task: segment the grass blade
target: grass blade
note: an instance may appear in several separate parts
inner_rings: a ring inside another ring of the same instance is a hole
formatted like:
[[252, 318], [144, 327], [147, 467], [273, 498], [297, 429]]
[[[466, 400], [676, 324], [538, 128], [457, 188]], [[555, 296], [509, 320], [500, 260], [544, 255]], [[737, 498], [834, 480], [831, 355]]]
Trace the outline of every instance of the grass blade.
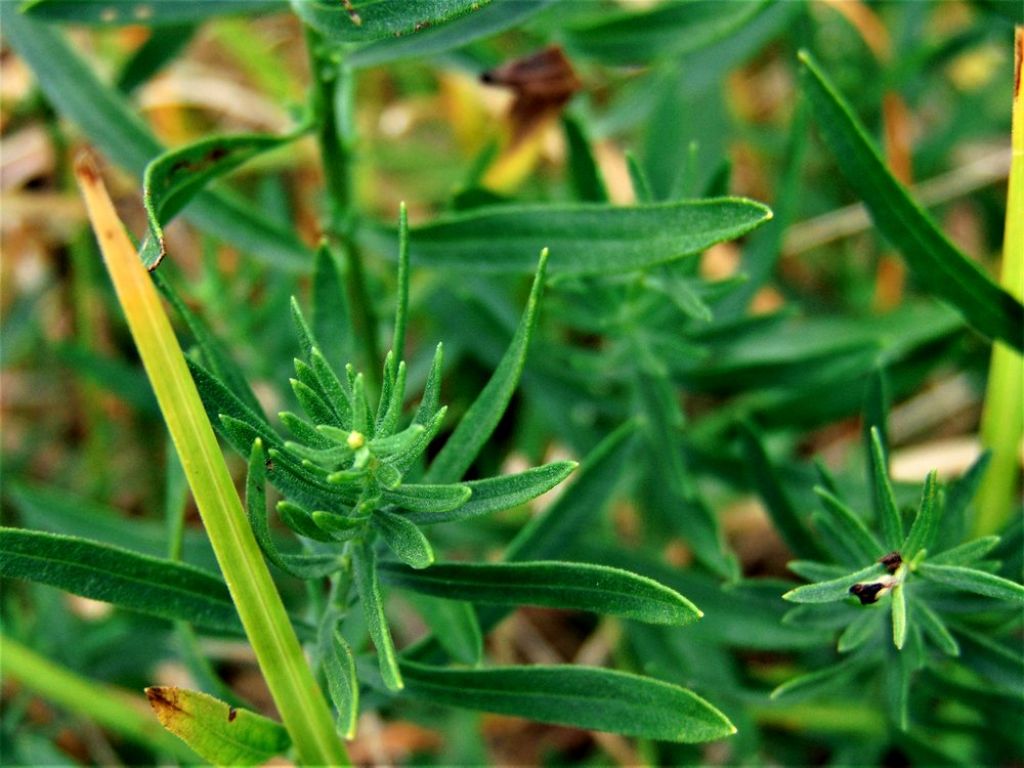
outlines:
[[336, 737], [326, 702], [310, 671], [294, 631], [247, 520], [196, 387], [157, 292], [123, 228], [94, 166], [86, 159], [76, 166], [76, 175], [119, 300], [168, 427], [229, 590], [273, 698], [293, 740], [300, 759], [308, 763], [348, 763], [346, 752]]
[[893, 177], [853, 113], [809, 53], [800, 52], [804, 90], [813, 107], [812, 113], [844, 177], [866, 204], [876, 225], [900, 251], [916, 279], [930, 292], [955, 307], [975, 330], [989, 338], [1001, 340], [1019, 351], [1024, 350], [1024, 308], [1019, 301], [997, 285], [947, 239], [924, 210], [913, 201], [903, 186]]
[[684, 625], [697, 619], [703, 614], [690, 601], [673, 590], [645, 577], [615, 568], [591, 564], [537, 561], [531, 562], [485, 564], [439, 563], [419, 572], [391, 564], [380, 565], [381, 579], [392, 585], [434, 596], [497, 605], [529, 605], [580, 610], [632, 619], [651, 624]]

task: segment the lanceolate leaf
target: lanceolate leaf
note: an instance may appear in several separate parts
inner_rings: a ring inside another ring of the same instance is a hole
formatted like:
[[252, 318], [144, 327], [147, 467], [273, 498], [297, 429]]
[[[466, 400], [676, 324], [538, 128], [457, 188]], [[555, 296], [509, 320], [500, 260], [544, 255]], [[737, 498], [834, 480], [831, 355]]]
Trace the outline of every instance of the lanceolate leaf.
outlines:
[[996, 575], [970, 568], [948, 565], [937, 565], [927, 562], [918, 566], [918, 572], [926, 579], [962, 590], [1003, 600], [1024, 602], [1024, 586]]
[[330, 696], [337, 712], [337, 726], [340, 733], [348, 740], [355, 737], [359, 708], [359, 689], [354, 660], [351, 650], [339, 631], [335, 630], [331, 635], [323, 657], [324, 670]]
[[436, 27], [428, 27], [408, 36], [387, 37], [358, 49], [345, 59], [349, 65], [358, 68], [364, 68], [402, 59], [434, 55], [498, 33], [517, 25], [557, 0], [516, 0], [516, 2], [491, 2], [478, 10]]
[[888, 462], [886, 452], [877, 429], [873, 428], [869, 432], [874, 496], [883, 534], [885, 545], [894, 550], [903, 545], [904, 539], [902, 519], [896, 503], [888, 472]]
[[[551, 253], [549, 268], [553, 274], [614, 274], [636, 270], [700, 253], [714, 244], [742, 236], [771, 218], [771, 211], [762, 204], [739, 198], [715, 199], [626, 206], [593, 203], [499, 206], [453, 215], [412, 230], [411, 255], [413, 262], [423, 267], [497, 273], [528, 272], [535, 266], [533, 255], [548, 247]], [[366, 232], [369, 239], [376, 242], [384, 252], [393, 252], [394, 234], [380, 229]]]
[[731, 35], [755, 16], [769, 4], [764, 0], [754, 0], [750, 2], [723, 4], [714, 0], [678, 0], [662, 5], [653, 10], [640, 13], [625, 11], [610, 18], [605, 14], [597, 24], [568, 30], [563, 33], [563, 40], [571, 51], [612, 64], [639, 64], [662, 58], [677, 56], [696, 51]]
[[497, 426], [517, 386], [523, 369], [530, 340], [536, 322], [548, 259], [548, 250], [542, 249], [527, 305], [511, 342], [490, 380], [470, 407], [431, 465], [426, 475], [427, 482], [452, 482], [461, 479]]
[[845, 543], [858, 554], [858, 561], [862, 562], [874, 560], [884, 554], [884, 548], [867, 528], [859, 516], [841, 501], [823, 488], [814, 488], [835, 527], [840, 533]]
[[205, 693], [170, 686], [153, 686], [145, 689], [150, 704], [163, 726], [184, 741], [187, 745], [211, 764], [221, 766], [258, 766], [289, 749], [292, 741], [283, 725], [246, 709], [235, 708]]
[[801, 51], [804, 89], [813, 107], [812, 112], [829, 146], [844, 177], [864, 201], [878, 227], [901, 252], [915, 278], [929, 291], [957, 308], [972, 327], [989, 338], [1002, 340], [1018, 350], [1024, 350], [1024, 306], [992, 281], [948, 240], [931, 219], [910, 197], [889, 171], [851, 110], [809, 54]]
[[527, 502], [546, 492], [562, 481], [579, 465], [575, 462], [564, 461], [550, 463], [521, 473], [467, 482], [472, 494], [465, 504], [446, 512], [409, 512], [402, 515], [416, 524], [431, 524], [467, 519], [511, 508]]
[[304, 22], [322, 34], [327, 41], [338, 43], [368, 42], [376, 39], [414, 35], [429, 28], [437, 27], [489, 4], [492, 0], [390, 0], [386, 3], [375, 0], [352, 0], [344, 3], [333, 0], [292, 0], [292, 8]]
[[877, 563], [868, 567], [842, 577], [828, 581], [805, 585], [791, 590], [783, 595], [784, 599], [798, 603], [823, 603], [841, 600], [849, 595], [849, 588], [858, 582], [882, 575], [886, 571], [883, 565]]
[[472, 491], [466, 484], [429, 485], [404, 484], [393, 490], [384, 490], [384, 500], [407, 510], [429, 514], [438, 514], [447, 513], [460, 507], [471, 497]]
[[895, 586], [892, 591], [891, 607], [892, 623], [892, 634], [894, 645], [898, 650], [902, 650], [907, 636], [907, 619], [906, 596], [905, 591], [902, 584]]
[[950, 565], [959, 566], [966, 565], [981, 559], [1000, 543], [1000, 536], [987, 536], [973, 540], [947, 550], [928, 558], [928, 562], [933, 565]]
[[422, 617], [442, 647], [456, 662], [475, 666], [480, 663], [483, 655], [483, 635], [473, 605], [464, 601], [440, 598], [422, 593], [410, 592], [405, 597]]
[[385, 686], [393, 692], [403, 689], [403, 679], [399, 669], [394, 645], [384, 611], [384, 600], [379, 581], [377, 562], [373, 548], [364, 541], [357, 541], [353, 549], [353, 569], [355, 581], [366, 619], [369, 632], [377, 651], [379, 667]]
[[477, 670], [445, 669], [406, 662], [401, 666], [406, 685], [403, 695], [430, 703], [523, 717], [538, 721], [665, 741], [693, 743], [715, 740], [735, 733], [735, 728], [721, 712], [695, 694], [683, 688], [656, 680], [611, 670], [574, 666], [499, 667]]
[[163, 226], [175, 216], [211, 181], [228, 173], [261, 153], [277, 148], [298, 138], [308, 130], [308, 126], [302, 126], [292, 132], [281, 136], [258, 134], [212, 137], [163, 153], [147, 164], [144, 175], [144, 202], [149, 222], [149, 234], [142, 246], [141, 255], [147, 269], [154, 269], [165, 254]]
[[771, 699], [801, 695], [809, 695], [813, 693], [818, 693], [844, 683], [852, 676], [864, 670], [876, 662], [878, 658], [877, 654], [870, 655], [860, 654], [829, 666], [791, 679], [775, 688], [771, 694]]
[[[146, 165], [164, 149], [121, 94], [102, 83], [57, 30], [28, 18], [19, 12], [17, 2], [0, 2], [0, 17], [5, 39], [31, 68], [41, 89], [58, 112], [79, 126], [89, 139], [111, 159], [141, 181]], [[241, 198], [223, 191], [203, 191], [184, 213], [185, 217], [205, 231], [278, 268], [293, 271], [307, 271], [311, 265], [311, 255], [294, 234], [278, 228]]]
[[229, 14], [251, 14], [283, 10], [287, 7], [284, 0], [203, 0], [199, 3], [192, 0], [31, 0], [21, 6], [21, 11], [38, 20], [105, 25], [143, 25], [150, 26], [198, 21], [214, 16]]
[[486, 564], [439, 563], [419, 572], [393, 564], [380, 565], [381, 577], [386, 583], [435, 596], [501, 605], [532, 605], [581, 610], [633, 619], [647, 623], [681, 625], [694, 621], [703, 614], [682, 595], [648, 578], [614, 568], [592, 564], [539, 561], [533, 562]]
[[928, 549], [932, 547], [939, 524], [942, 508], [936, 472], [932, 471], [928, 474], [917, 514], [901, 550], [905, 557], [912, 558], [922, 549]]
[[171, 620], [182, 620], [210, 630], [240, 635], [242, 629], [226, 585], [215, 575], [181, 563], [147, 556], [84, 539], [12, 528], [0, 528], [0, 575], [42, 583], [82, 596]]
[[372, 516], [372, 521], [390, 548], [401, 561], [412, 568], [423, 569], [434, 563], [434, 553], [427, 539], [415, 524], [400, 515], [377, 509]]

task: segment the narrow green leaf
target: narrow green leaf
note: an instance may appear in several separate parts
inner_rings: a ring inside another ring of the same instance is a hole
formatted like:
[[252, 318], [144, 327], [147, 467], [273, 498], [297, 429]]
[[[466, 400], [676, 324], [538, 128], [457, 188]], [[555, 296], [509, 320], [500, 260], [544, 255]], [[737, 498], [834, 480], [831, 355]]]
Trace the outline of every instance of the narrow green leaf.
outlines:
[[918, 599], [914, 601], [913, 606], [914, 617], [924, 632], [935, 644], [941, 651], [950, 656], [960, 656], [960, 650], [959, 645], [939, 615], [931, 608], [927, 604], [925, 600]]
[[116, 81], [116, 88], [124, 94], [129, 94], [149, 80], [179, 55], [192, 39], [198, 27], [192, 22], [166, 24], [158, 34], [152, 34], [142, 45], [137, 48], [121, 68]]
[[443, 346], [440, 342], [436, 347], [434, 356], [421, 401], [412, 423], [426, 425], [434, 419], [439, 409], [442, 365], [443, 361]]
[[901, 731], [906, 731], [909, 723], [910, 660], [908, 653], [900, 653], [895, 663], [885, 664], [885, 687], [886, 701], [891, 718]]
[[1000, 542], [1000, 536], [985, 536], [965, 543], [928, 558], [928, 564], [939, 565], [964, 566], [981, 559], [996, 547]]
[[365, 518], [347, 516], [321, 510], [311, 512], [310, 517], [317, 527], [335, 541], [345, 542], [351, 540], [365, 530]]
[[393, 490], [385, 490], [383, 494], [384, 501], [410, 511], [431, 514], [447, 513], [460, 507], [471, 497], [472, 491], [467, 484], [430, 485], [412, 484], [406, 483]]
[[653, 679], [611, 670], [574, 666], [497, 667], [478, 670], [462, 670], [434, 667], [406, 662], [401, 667], [407, 683], [403, 696], [431, 703], [522, 717], [537, 721], [658, 740], [691, 743], [715, 740], [735, 733], [735, 728], [722, 713], [691, 691]]
[[[771, 211], [762, 204], [739, 198], [718, 199], [625, 206], [592, 203], [498, 206], [451, 215], [412, 230], [411, 255], [414, 264], [435, 269], [498, 273], [527, 272], [534, 267], [531, 255], [549, 248], [551, 274], [613, 274], [628, 272], [698, 254], [716, 243], [740, 237], [771, 218]], [[393, 231], [367, 228], [365, 235], [370, 244], [385, 252], [392, 252]]]
[[881, 435], [875, 427], [870, 430], [871, 450], [871, 464], [873, 476], [873, 487], [885, 545], [891, 550], [896, 550], [903, 544], [904, 536], [902, 518], [896, 503], [889, 477], [887, 455], [881, 441]]
[[[390, 548], [403, 563], [415, 569], [424, 569], [434, 563], [435, 558], [432, 547], [420, 529], [405, 517], [382, 510], [376, 510], [372, 516], [372, 522]], [[379, 569], [386, 567], [382, 564]]]
[[464, 46], [473, 41], [491, 36], [523, 23], [526, 19], [557, 0], [516, 0], [516, 2], [492, 2], [471, 13], [439, 26], [425, 28], [411, 35], [387, 37], [359, 48], [346, 58], [346, 64], [356, 68], [364, 68], [404, 59], [430, 56]]
[[243, 456], [247, 456], [252, 445], [252, 437], [243, 444], [239, 440], [237, 435], [224, 427], [222, 416], [228, 417], [249, 427], [255, 436], [259, 436], [268, 446], [283, 447], [282, 442], [261, 414], [254, 411], [248, 406], [211, 372], [193, 360], [186, 360], [189, 371], [199, 393], [204, 409], [212, 424], [218, 426], [219, 430], [238, 453]]
[[528, 348], [536, 322], [548, 259], [548, 252], [545, 247], [541, 252], [526, 308], [508, 348], [490, 379], [471, 406], [432, 463], [425, 477], [426, 482], [451, 482], [461, 479], [493, 432], [505, 411], [518, 384], [525, 362]]
[[369, 632], [377, 651], [379, 667], [385, 685], [389, 690], [398, 691], [404, 687], [402, 674], [399, 669], [394, 645], [384, 609], [384, 601], [378, 576], [378, 567], [373, 547], [363, 540], [355, 541], [352, 550], [355, 582], [363, 608]]
[[568, 177], [576, 199], [582, 202], [592, 202], [601, 203], [608, 202], [608, 195], [606, 187], [589, 142], [580, 121], [573, 117], [566, 115], [562, 120], [568, 153], [567, 166]]
[[804, 561], [798, 560], [787, 563], [787, 569], [808, 581], [828, 581], [843, 576], [848, 572], [846, 568], [841, 565], [828, 564], [812, 561]]
[[863, 569], [833, 580], [804, 585], [791, 590], [783, 595], [783, 599], [798, 603], [825, 603], [840, 600], [849, 596], [849, 588], [855, 584], [883, 574], [886, 570], [881, 564], [876, 563]]
[[473, 605], [465, 601], [435, 597], [424, 593], [410, 592], [404, 596], [422, 617], [441, 646], [456, 662], [475, 666], [479, 664], [483, 656], [483, 635]]
[[[122, 94], [100, 82], [95, 74], [58, 31], [19, 12], [17, 2], [0, 2], [0, 21], [7, 41], [32, 70], [40, 87], [57, 111], [80, 127], [93, 143], [110, 158], [141, 181], [146, 165], [164, 150]], [[229, 242], [244, 252], [278, 269], [297, 271], [308, 271], [311, 261], [309, 252], [293, 232], [283, 230], [238, 196], [224, 191], [203, 191], [184, 215], [203, 231]]]
[[266, 459], [261, 442], [258, 438], [253, 444], [249, 461], [246, 488], [246, 508], [249, 521], [261, 549], [269, 561], [286, 573], [300, 579], [318, 579], [341, 570], [343, 565], [339, 554], [322, 554], [296, 555], [281, 553], [273, 540], [267, 520], [265, 486], [265, 465]]
[[897, 650], [902, 650], [907, 637], [907, 615], [905, 591], [902, 584], [897, 584], [892, 590], [891, 608], [892, 624], [892, 632], [893, 642]]
[[931, 562], [926, 562], [919, 565], [917, 571], [928, 580], [965, 591], [1014, 602], [1024, 602], [1024, 586], [999, 576], [971, 568], [949, 565], [937, 565]]
[[380, 565], [381, 578], [387, 583], [422, 593], [479, 603], [502, 605], [532, 605], [581, 610], [633, 619], [647, 623], [681, 625], [694, 621], [703, 614], [682, 595], [648, 578], [623, 570], [593, 564], [537, 561], [528, 562], [487, 564], [439, 563], [423, 571], [416, 571], [390, 564]]
[[755, 486], [764, 502], [776, 529], [793, 554], [799, 557], [818, 559], [823, 557], [824, 553], [809, 531], [786, 492], [775, 468], [772, 464], [760, 437], [748, 422], [742, 422], [740, 426], [740, 434], [744, 444], [748, 472], [752, 475]]
[[981, 453], [968, 470], [953, 482], [947, 486], [943, 516], [943, 523], [938, 538], [942, 549], [962, 542], [968, 529], [967, 522], [969, 508], [977, 493], [991, 460], [991, 453], [986, 451]]
[[143, 182], [143, 199], [149, 223], [149, 232], [141, 247], [140, 255], [147, 269], [154, 270], [165, 254], [163, 226], [175, 216], [211, 181], [227, 174], [258, 155], [282, 146], [300, 137], [309, 130], [309, 125], [304, 125], [289, 133], [281, 136], [253, 134], [212, 137], [162, 153], [146, 165]]
[[148, 556], [81, 538], [10, 528], [0, 528], [0, 575], [42, 583], [79, 595], [170, 620], [183, 620], [208, 630], [236, 634], [241, 634], [241, 625], [225, 584], [218, 576], [182, 563]]
[[639, 12], [625, 10], [617, 14], [604, 14], [594, 23], [565, 30], [561, 35], [569, 50], [582, 56], [597, 58], [603, 63], [622, 65], [647, 63], [659, 59], [675, 57], [698, 51], [730, 36], [759, 14], [769, 3], [764, 0], [723, 5], [715, 0], [689, 0], [664, 4], [652, 10]]
[[291, 0], [292, 9], [307, 24], [322, 34], [327, 41], [334, 43], [346, 43], [367, 42], [381, 38], [413, 36], [423, 30], [439, 26], [487, 6], [492, 0], [394, 0], [384, 3], [373, 0], [353, 0], [343, 3], [332, 0]]
[[399, 364], [404, 360], [409, 296], [409, 238], [407, 209], [404, 202], [400, 204], [399, 219], [399, 247], [397, 283], [398, 285], [392, 347], [394, 358]]
[[649, 204], [654, 202], [654, 198], [651, 186], [650, 181], [642, 165], [632, 152], [627, 151], [626, 156], [627, 166], [635, 199], [640, 204]]
[[800, 54], [804, 89], [813, 107], [812, 113], [846, 180], [864, 201], [878, 227], [901, 252], [915, 278], [930, 292], [954, 306], [974, 329], [989, 338], [1002, 340], [1019, 351], [1024, 350], [1024, 306], [996, 284], [952, 244], [891, 174], [852, 111], [826, 77], [809, 53], [803, 50]]
[[472, 492], [468, 501], [455, 509], [444, 512], [410, 512], [402, 516], [418, 524], [431, 524], [463, 520], [515, 507], [536, 498], [560, 483], [579, 466], [576, 461], [552, 462], [520, 473], [464, 483]]
[[885, 548], [867, 528], [862, 519], [852, 510], [841, 501], [823, 488], [817, 487], [814, 490], [846, 544], [857, 552], [859, 562], [876, 560], [885, 553]]
[[917, 514], [905, 541], [900, 550], [906, 558], [913, 559], [920, 550], [932, 548], [938, 529], [939, 523], [942, 513], [942, 506], [936, 471], [932, 471], [927, 476]]
[[155, 686], [144, 689], [149, 703], [163, 726], [184, 741], [191, 749], [215, 766], [258, 766], [287, 751], [291, 745], [291, 739], [283, 725], [246, 709], [232, 707], [228, 704], [205, 693], [169, 686]]
[[837, 650], [841, 653], [848, 653], [861, 647], [870, 640], [877, 633], [879, 626], [880, 612], [872, 610], [860, 611], [858, 616], [850, 623], [846, 627], [840, 635], [837, 644]]
[[877, 429], [884, 456], [888, 459], [889, 447], [887, 424], [890, 403], [887, 380], [883, 368], [876, 368], [870, 375], [864, 395], [864, 401], [862, 411], [862, 430], [863, 442], [866, 453], [866, 466], [872, 466], [872, 442], [871, 433], [872, 429]]
[[345, 286], [345, 274], [339, 262], [325, 241], [317, 249], [314, 265], [311, 318], [313, 331], [325, 358], [334, 366], [342, 366], [353, 358], [354, 351], [353, 324]]
[[795, 677], [776, 687], [771, 694], [771, 699], [775, 700], [783, 697], [810, 696], [819, 694], [845, 684], [850, 678], [862, 672], [878, 661], [878, 654], [860, 654], [818, 670]]
[[337, 730], [349, 741], [355, 737], [359, 708], [359, 684], [356, 675], [355, 661], [351, 650], [339, 631], [335, 630], [327, 644], [323, 657], [323, 666], [329, 694], [337, 713]]
[[198, 3], [193, 0], [32, 0], [21, 5], [21, 11], [35, 19], [49, 21], [107, 26], [114, 25], [137, 25], [154, 26], [199, 21], [215, 16], [230, 14], [256, 14], [283, 10], [287, 5], [281, 0], [204, 0]]

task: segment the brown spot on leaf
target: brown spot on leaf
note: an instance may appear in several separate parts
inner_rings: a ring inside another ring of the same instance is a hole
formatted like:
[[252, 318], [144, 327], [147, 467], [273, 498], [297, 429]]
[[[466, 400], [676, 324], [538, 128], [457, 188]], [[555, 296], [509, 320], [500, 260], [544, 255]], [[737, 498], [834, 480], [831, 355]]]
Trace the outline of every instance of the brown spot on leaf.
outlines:
[[83, 182], [94, 185], [99, 181], [99, 172], [96, 166], [94, 158], [91, 153], [87, 151], [83, 151], [76, 157], [74, 168], [76, 176]]
[[237, 711], [234, 707], [230, 707], [228, 714], [228, 722], [232, 722], [236, 719], [237, 715]]

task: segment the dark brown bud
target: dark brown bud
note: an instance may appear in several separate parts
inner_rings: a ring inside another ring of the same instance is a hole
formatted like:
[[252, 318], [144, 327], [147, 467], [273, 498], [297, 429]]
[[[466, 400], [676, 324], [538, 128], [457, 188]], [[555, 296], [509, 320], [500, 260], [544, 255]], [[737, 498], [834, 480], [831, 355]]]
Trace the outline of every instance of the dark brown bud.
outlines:
[[886, 569], [891, 574], [895, 573], [902, 564], [903, 561], [900, 553], [896, 551], [893, 551], [881, 557], [879, 561]]
[[862, 605], [872, 604], [878, 601], [879, 595], [887, 586], [885, 583], [858, 583], [850, 587], [849, 592], [858, 597]]

